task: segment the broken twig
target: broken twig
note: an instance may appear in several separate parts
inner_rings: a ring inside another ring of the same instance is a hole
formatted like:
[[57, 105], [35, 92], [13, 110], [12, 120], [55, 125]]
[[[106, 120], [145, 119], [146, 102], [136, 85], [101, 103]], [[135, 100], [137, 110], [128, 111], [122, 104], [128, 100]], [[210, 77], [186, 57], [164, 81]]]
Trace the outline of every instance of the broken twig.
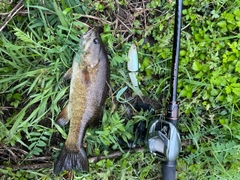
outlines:
[[21, 10], [24, 6], [22, 3], [23, 3], [23, 0], [20, 0], [16, 6], [10, 11], [5, 20], [0, 28], [0, 32], [3, 30], [8, 23], [15, 15], [16, 13], [17, 15], [17, 12]]

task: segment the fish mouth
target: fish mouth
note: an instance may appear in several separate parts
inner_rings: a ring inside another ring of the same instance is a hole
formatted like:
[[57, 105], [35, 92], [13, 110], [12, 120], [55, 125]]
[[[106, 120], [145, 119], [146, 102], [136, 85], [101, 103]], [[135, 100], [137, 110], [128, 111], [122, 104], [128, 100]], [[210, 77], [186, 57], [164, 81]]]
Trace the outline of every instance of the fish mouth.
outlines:
[[83, 36], [83, 40], [84, 40], [97, 37], [97, 33], [98, 35], [96, 28], [91, 28], [91, 29], [84, 33]]
[[96, 28], [93, 28], [89, 30], [83, 34], [81, 39], [80, 43], [84, 48], [86, 50], [88, 49], [91, 43], [94, 39], [99, 37], [98, 30], [97, 32]]

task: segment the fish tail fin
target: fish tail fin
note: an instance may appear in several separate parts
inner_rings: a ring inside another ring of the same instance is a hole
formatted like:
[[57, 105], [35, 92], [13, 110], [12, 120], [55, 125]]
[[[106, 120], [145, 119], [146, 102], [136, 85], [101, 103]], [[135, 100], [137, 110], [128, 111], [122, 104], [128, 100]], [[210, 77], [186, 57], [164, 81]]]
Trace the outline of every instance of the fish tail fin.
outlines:
[[73, 170], [89, 172], [89, 166], [87, 156], [85, 151], [83, 147], [82, 147], [76, 152], [73, 151], [67, 148], [66, 145], [64, 145], [58, 158], [54, 165], [54, 173], [57, 174], [65, 170]]

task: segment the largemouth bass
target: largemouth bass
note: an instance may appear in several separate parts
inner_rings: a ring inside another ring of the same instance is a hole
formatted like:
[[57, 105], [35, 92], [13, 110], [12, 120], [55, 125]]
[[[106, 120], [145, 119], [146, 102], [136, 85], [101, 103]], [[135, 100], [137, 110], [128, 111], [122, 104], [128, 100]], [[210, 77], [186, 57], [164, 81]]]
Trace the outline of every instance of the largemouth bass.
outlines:
[[87, 156], [83, 144], [83, 139], [88, 125], [97, 121], [102, 118], [101, 116], [105, 100], [108, 93], [109, 71], [109, 64], [105, 50], [100, 37], [96, 29], [91, 29], [83, 35], [82, 40], [80, 44], [83, 48], [84, 53], [77, 53], [74, 58], [72, 68], [65, 74], [65, 78], [71, 78], [70, 89], [69, 102], [60, 114], [56, 122], [61, 125], [66, 125], [70, 120], [70, 127], [67, 139], [54, 166], [54, 173], [57, 174], [64, 170], [73, 170], [71, 169], [89, 172], [89, 166]]

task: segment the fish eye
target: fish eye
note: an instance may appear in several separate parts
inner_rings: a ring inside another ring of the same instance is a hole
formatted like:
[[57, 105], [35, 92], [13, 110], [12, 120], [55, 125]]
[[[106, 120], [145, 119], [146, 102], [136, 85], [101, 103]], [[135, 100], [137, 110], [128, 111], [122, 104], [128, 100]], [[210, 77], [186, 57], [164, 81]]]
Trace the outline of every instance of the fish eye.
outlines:
[[94, 44], [99, 44], [99, 40], [96, 38], [93, 40]]

